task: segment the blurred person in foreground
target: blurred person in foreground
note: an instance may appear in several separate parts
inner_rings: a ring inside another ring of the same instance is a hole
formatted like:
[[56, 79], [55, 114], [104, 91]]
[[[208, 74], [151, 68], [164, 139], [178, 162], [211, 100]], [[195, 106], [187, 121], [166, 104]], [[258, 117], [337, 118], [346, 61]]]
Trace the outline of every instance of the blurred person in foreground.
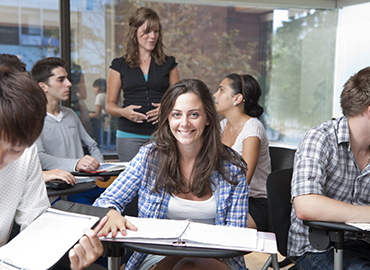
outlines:
[[[54, 169], [52, 170], [44, 170], [42, 173], [44, 180], [46, 183], [52, 180], [56, 179], [60, 179], [64, 181], [69, 184], [73, 185], [76, 184], [76, 180], [74, 176], [69, 172], [62, 170], [58, 169]], [[26, 64], [19, 59], [16, 55], [8, 54], [0, 54], [0, 66], [7, 66], [17, 71], [22, 72], [28, 75], [27, 71], [26, 70]]]
[[[34, 220], [50, 207], [42, 174], [41, 167], [34, 142], [40, 134], [43, 127], [47, 100], [41, 89], [27, 74], [5, 66], [0, 66], [0, 198], [0, 206], [2, 210], [2, 217], [0, 221], [0, 246], [4, 245], [7, 241], [13, 226], [14, 221], [24, 230]], [[69, 252], [70, 265], [71, 269], [82, 269], [87, 267], [103, 253], [103, 247], [94, 230], [88, 229], [80, 240]], [[105, 223], [108, 217], [105, 217], [96, 228], [97, 232]]]

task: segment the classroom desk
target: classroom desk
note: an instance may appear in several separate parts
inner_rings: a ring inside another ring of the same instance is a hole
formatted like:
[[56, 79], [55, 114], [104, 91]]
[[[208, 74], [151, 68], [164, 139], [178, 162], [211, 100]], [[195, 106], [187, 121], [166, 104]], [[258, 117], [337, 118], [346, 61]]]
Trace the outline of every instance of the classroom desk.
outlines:
[[81, 172], [71, 172], [72, 175], [77, 176], [81, 176], [96, 177], [100, 176], [104, 177], [108, 177], [117, 176], [124, 170], [122, 170], [118, 171], [104, 172], [99, 173]]
[[130, 250], [139, 252], [143, 253], [170, 256], [198, 257], [209, 258], [230, 258], [234, 257], [243, 256], [249, 253], [249, 252], [230, 250], [220, 249], [202, 248], [188, 247], [172, 246], [153, 244], [136, 243], [120, 242], [112, 242], [108, 241], [106, 242], [102, 242], [109, 257], [108, 260], [108, 270], [120, 270], [120, 262], [121, 256], [125, 255], [125, 250]]
[[153, 254], [168, 256], [176, 256], [193, 257], [216, 258], [229, 258], [243, 256], [249, 252], [231, 250], [219, 249], [202, 248], [188, 247], [178, 247], [162, 245], [151, 244], [122, 242], [120, 245], [124, 248], [142, 253]]
[[81, 183], [73, 185], [71, 185], [68, 187], [64, 189], [51, 189], [48, 187], [47, 186], [47, 191], [48, 197], [57, 197], [61, 196], [62, 198], [62, 200], [67, 200], [67, 196], [69, 195], [78, 193], [89, 190], [94, 189], [96, 186], [95, 182], [87, 182], [85, 183]]
[[229, 258], [243, 256], [251, 252], [259, 252], [271, 254], [277, 254], [277, 247], [275, 235], [273, 233], [263, 232], [258, 232], [258, 242], [261, 243], [257, 248], [249, 251], [244, 251], [221, 249], [205, 248], [177, 246], [142, 243], [133, 243], [113, 241], [103, 241], [104, 248], [106, 253], [102, 256], [108, 257], [108, 270], [120, 270], [120, 258], [124, 255], [126, 250], [131, 250], [143, 253], [170, 256], [198, 257], [209, 258]]

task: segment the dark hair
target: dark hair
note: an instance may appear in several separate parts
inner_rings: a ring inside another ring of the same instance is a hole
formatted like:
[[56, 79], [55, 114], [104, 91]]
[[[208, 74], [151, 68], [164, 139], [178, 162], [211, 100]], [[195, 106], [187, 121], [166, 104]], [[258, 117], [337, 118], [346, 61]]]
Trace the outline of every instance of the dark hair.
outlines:
[[[246, 164], [242, 158], [235, 152], [221, 142], [219, 121], [210, 89], [205, 83], [197, 79], [184, 79], [179, 81], [169, 88], [162, 97], [157, 131], [154, 133], [155, 141], [155, 145], [150, 155], [151, 163], [157, 159], [159, 169], [156, 176], [155, 190], [158, 191], [161, 187], [171, 194], [174, 192], [190, 192], [199, 197], [203, 196], [209, 189], [211, 185], [210, 179], [215, 169], [230, 183], [235, 184], [233, 180], [237, 175], [231, 176], [226, 175], [222, 162], [227, 161], [241, 168], [244, 174], [246, 174]], [[193, 180], [190, 186], [183, 179], [179, 169], [179, 156], [176, 139], [170, 130], [168, 118], [178, 97], [187, 93], [193, 93], [197, 95], [203, 104], [209, 124], [205, 128], [202, 136], [204, 142], [195, 163], [191, 174]]]
[[46, 113], [46, 106], [47, 100], [45, 94], [35, 81], [31, 78], [26, 73], [17, 71], [9, 67], [4, 66], [0, 66], [0, 138], [5, 141], [13, 145], [31, 146], [39, 136], [43, 128], [44, 120]]
[[370, 104], [370, 67], [366, 67], [355, 74], [355, 75], [351, 76], [345, 84], [340, 98], [341, 100], [341, 105], [344, 116], [355, 116], [361, 114]]
[[95, 88], [95, 87], [99, 88], [105, 92], [106, 92], [107, 84], [106, 80], [103, 78], [98, 78], [100, 79], [96, 79], [93, 83], [93, 87]]
[[49, 78], [53, 76], [52, 70], [56, 68], [61, 67], [65, 68], [66, 67], [66, 63], [63, 59], [55, 57], [48, 57], [50, 58], [45, 58], [37, 61], [34, 65], [31, 70], [31, 75], [32, 77], [37, 83], [42, 82], [48, 84], [49, 84]]
[[16, 70], [20, 72], [26, 72], [26, 64], [19, 59], [16, 55], [8, 54], [0, 54], [0, 65], [7, 66]]
[[[258, 118], [262, 115], [264, 111], [263, 107], [258, 104], [260, 96], [262, 92], [259, 84], [254, 78], [253, 76], [246, 74], [242, 75], [233, 73], [225, 76], [231, 81], [230, 86], [233, 90], [235, 95], [238, 94], [242, 94], [244, 99], [244, 112], [248, 115], [252, 117], [256, 117]], [[244, 84], [244, 89], [242, 88]], [[243, 77], [243, 82], [242, 80]]]
[[133, 68], [135, 67], [139, 67], [140, 65], [139, 46], [137, 36], [137, 32], [138, 28], [142, 26], [148, 20], [147, 28], [144, 33], [148, 33], [152, 31], [155, 27], [159, 26], [159, 34], [158, 39], [156, 45], [151, 54], [154, 58], [157, 65], [163, 65], [166, 61], [165, 62], [164, 46], [162, 42], [162, 28], [158, 14], [153, 10], [149, 8], [145, 7], [141, 7], [132, 12], [129, 18], [129, 29], [126, 35], [126, 42], [124, 48], [124, 56], [126, 60], [127, 65]]

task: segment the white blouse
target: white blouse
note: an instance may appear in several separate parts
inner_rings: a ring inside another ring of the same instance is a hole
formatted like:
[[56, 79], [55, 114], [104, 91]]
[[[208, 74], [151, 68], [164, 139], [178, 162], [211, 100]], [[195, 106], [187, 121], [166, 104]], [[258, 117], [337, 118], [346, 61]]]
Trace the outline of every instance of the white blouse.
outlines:
[[196, 201], [184, 199], [173, 195], [170, 199], [166, 213], [165, 218], [176, 220], [189, 219], [193, 220], [195, 222], [210, 224], [215, 224], [215, 220], [217, 208], [217, 204], [215, 199], [213, 195], [208, 199], [204, 201]]
[[[236, 139], [234, 144], [231, 148], [236, 151], [242, 156], [243, 145], [243, 141], [247, 138], [252, 137], [258, 137], [261, 142], [259, 157], [256, 168], [254, 172], [250, 186], [250, 197], [267, 197], [266, 192], [266, 183], [267, 177], [271, 171], [271, 166], [269, 152], [269, 141], [268, 141], [264, 126], [262, 124], [257, 118], [250, 118], [245, 124], [242, 130]], [[221, 132], [223, 132], [227, 123], [227, 119], [225, 118], [220, 122], [221, 128]]]

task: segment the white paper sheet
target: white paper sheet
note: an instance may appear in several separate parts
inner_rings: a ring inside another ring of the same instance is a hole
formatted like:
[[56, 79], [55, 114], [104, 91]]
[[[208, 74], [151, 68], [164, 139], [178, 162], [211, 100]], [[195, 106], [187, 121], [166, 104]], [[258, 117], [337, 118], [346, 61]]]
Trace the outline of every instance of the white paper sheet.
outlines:
[[7, 244], [0, 248], [0, 259], [7, 259], [14, 265], [32, 270], [44, 270], [49, 268], [55, 264], [83, 235], [84, 228], [91, 228], [99, 219], [98, 217], [76, 214], [49, 208], [46, 212], [38, 218], [28, 227]]

